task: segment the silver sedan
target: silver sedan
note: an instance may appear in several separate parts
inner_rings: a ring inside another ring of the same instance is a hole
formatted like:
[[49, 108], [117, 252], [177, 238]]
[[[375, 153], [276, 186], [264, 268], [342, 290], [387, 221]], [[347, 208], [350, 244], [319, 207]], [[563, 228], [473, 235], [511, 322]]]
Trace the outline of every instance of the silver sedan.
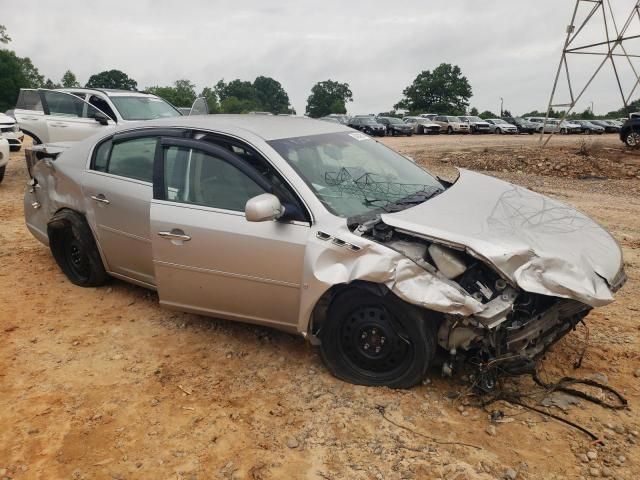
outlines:
[[410, 387], [422, 380], [438, 351], [445, 353], [443, 372], [450, 373], [459, 360], [475, 359], [474, 368], [514, 370], [540, 357], [548, 347], [575, 327], [593, 308], [613, 302], [613, 294], [625, 281], [620, 248], [611, 235], [587, 216], [558, 201], [476, 172], [462, 171], [453, 184], [442, 180], [368, 136], [339, 124], [289, 117], [246, 115], [213, 115], [157, 120], [119, 127], [70, 146], [38, 145], [29, 154], [33, 164], [24, 202], [27, 227], [49, 250], [71, 282], [82, 287], [99, 287], [113, 277], [157, 291], [162, 306], [189, 312], [264, 325], [299, 334], [318, 346], [326, 366], [339, 378], [359, 384]]

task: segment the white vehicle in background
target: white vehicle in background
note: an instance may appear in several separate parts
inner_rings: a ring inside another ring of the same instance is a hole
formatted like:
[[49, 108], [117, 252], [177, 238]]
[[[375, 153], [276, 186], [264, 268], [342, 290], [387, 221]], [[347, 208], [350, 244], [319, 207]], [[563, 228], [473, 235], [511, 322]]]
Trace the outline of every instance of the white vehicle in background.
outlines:
[[0, 138], [0, 184], [4, 177], [5, 172], [10, 156], [10, 147], [8, 142], [5, 138]]
[[[115, 128], [115, 126], [130, 122], [183, 116], [181, 112], [163, 99], [154, 95], [135, 91], [100, 89], [69, 88], [56, 90], [38, 89], [22, 89], [15, 109], [13, 113], [22, 131], [33, 138], [34, 144], [44, 143], [80, 141], [96, 133]], [[191, 114], [204, 114], [208, 113], [204, 99], [198, 98], [191, 110]]]
[[518, 130], [516, 126], [509, 123], [502, 119], [487, 119], [486, 122], [490, 124], [492, 133], [497, 134], [517, 134]]
[[0, 138], [4, 138], [8, 143], [11, 151], [19, 151], [22, 146], [22, 142], [24, 137], [24, 133], [20, 129], [15, 119], [8, 115], [0, 113]]

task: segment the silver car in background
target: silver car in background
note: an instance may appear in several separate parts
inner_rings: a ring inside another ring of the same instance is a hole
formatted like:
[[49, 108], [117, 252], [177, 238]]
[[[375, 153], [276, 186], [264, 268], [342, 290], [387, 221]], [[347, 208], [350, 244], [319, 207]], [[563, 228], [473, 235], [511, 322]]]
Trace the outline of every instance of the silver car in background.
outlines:
[[404, 117], [403, 120], [406, 123], [412, 126], [414, 133], [421, 135], [422, 134], [440, 134], [440, 125], [435, 123], [428, 118], [420, 117]]
[[507, 122], [502, 119], [489, 119], [485, 120], [490, 124], [491, 132], [495, 134], [517, 134], [518, 130], [516, 126]]
[[438, 351], [445, 353], [445, 374], [460, 360], [471, 359], [481, 372], [514, 371], [538, 358], [596, 307], [613, 302], [613, 294], [625, 281], [620, 248], [611, 235], [587, 216], [558, 201], [494, 178], [464, 170], [453, 183], [440, 179], [365, 134], [334, 123], [289, 117], [248, 115], [213, 115], [159, 120], [121, 126], [61, 150], [33, 147], [44, 156], [35, 163], [24, 199], [26, 223], [31, 233], [50, 249], [60, 268], [76, 286], [99, 287], [113, 277], [157, 291], [162, 306], [194, 313], [259, 324], [302, 335], [317, 346], [328, 369], [339, 378], [359, 384], [409, 388], [422, 380]]

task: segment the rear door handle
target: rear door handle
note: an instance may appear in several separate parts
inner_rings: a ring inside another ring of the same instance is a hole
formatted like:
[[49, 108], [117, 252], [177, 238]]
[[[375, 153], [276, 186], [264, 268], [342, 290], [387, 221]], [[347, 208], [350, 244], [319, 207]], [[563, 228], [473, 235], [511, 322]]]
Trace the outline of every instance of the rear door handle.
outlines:
[[100, 194], [96, 195], [92, 195], [90, 198], [97, 202], [106, 204], [110, 204], [110, 202], [103, 194]]
[[159, 236], [166, 239], [171, 240], [190, 241], [191, 237], [185, 234], [182, 230], [178, 229], [174, 229], [171, 231], [164, 231], [158, 232]]

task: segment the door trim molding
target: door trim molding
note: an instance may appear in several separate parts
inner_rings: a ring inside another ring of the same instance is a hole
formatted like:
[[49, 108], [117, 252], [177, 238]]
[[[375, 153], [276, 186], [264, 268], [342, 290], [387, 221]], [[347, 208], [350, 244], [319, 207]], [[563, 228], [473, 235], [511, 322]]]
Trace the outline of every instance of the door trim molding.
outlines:
[[207, 269], [199, 267], [188, 266], [153, 259], [153, 264], [159, 266], [203, 273], [218, 276], [237, 278], [256, 282], [276, 285], [291, 288], [300, 289], [300, 284], [271, 279], [252, 276], [222, 271]]

